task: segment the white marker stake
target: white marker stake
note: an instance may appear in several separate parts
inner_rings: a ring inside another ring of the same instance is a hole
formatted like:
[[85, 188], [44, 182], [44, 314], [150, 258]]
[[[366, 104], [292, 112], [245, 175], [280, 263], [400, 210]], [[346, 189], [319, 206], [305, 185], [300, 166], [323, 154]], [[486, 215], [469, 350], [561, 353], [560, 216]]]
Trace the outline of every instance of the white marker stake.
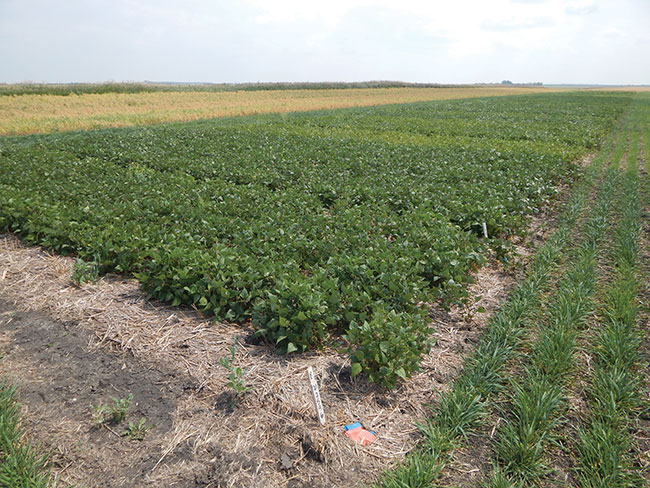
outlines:
[[308, 374], [310, 382], [315, 405], [318, 413], [319, 420], [321, 425], [325, 425], [325, 415], [318, 387], [313, 370], [310, 365], [308, 368]]
[[485, 238], [489, 238], [488, 237], [487, 227], [485, 222], [482, 223], [483, 233]]

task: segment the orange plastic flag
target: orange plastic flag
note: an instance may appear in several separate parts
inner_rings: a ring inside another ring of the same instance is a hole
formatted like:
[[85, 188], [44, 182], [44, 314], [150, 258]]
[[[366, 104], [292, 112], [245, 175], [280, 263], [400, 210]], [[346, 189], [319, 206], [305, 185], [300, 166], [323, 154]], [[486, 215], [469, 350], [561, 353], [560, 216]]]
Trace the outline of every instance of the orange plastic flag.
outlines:
[[352, 439], [357, 443], [363, 446], [366, 446], [372, 443], [376, 438], [375, 432], [366, 430], [359, 422], [345, 426], [345, 433], [348, 437]]

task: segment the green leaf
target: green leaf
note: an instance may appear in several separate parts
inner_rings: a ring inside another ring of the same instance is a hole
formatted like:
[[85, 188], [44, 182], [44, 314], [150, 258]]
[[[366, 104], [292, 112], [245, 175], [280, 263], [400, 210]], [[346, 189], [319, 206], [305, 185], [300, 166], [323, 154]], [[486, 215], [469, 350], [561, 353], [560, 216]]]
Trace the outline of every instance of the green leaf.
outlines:
[[287, 345], [287, 353], [291, 353], [296, 351], [299, 349], [291, 342], [290, 341]]
[[362, 372], [362, 368], [361, 364], [357, 363], [352, 363], [351, 368], [351, 376], [355, 376]]

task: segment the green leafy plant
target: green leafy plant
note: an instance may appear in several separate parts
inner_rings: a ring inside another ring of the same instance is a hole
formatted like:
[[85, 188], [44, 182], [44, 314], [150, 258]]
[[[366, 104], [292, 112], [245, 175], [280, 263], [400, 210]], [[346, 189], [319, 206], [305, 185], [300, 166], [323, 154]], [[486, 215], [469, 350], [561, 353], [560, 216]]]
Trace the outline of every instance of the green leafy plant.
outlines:
[[92, 422], [95, 427], [101, 427], [107, 420], [107, 416], [110, 412], [110, 407], [101, 403], [100, 405], [96, 406], [91, 406], [93, 411], [92, 414]]
[[101, 404], [93, 407], [92, 421], [95, 426], [100, 426], [107, 422], [118, 424], [124, 420], [128, 415], [131, 403], [134, 395], [130, 394], [126, 397], [118, 398], [112, 397], [112, 405]]
[[78, 257], [72, 265], [72, 280], [75, 284], [80, 285], [88, 282], [95, 283], [99, 280], [99, 265], [95, 262], [88, 262]]
[[236, 357], [237, 347], [237, 339], [235, 336], [234, 343], [229, 348], [229, 356], [223, 357], [219, 359], [219, 364], [225, 368], [229, 373], [227, 386], [232, 389], [235, 395], [235, 401], [250, 389], [245, 385], [244, 375], [245, 371], [240, 367], [234, 365]]
[[147, 424], [146, 418], [142, 417], [137, 423], [133, 422], [129, 422], [128, 427], [123, 431], [122, 435], [127, 437], [132, 440], [143, 440], [146, 434], [153, 426]]
[[4, 380], [0, 380], [0, 487], [11, 487], [48, 488], [56, 484], [50, 473], [50, 469], [47, 457], [33, 444], [27, 438], [20, 415], [20, 408], [15, 387], [8, 385]]
[[[517, 357], [524, 342], [521, 338], [534, 329], [545, 307], [545, 292], [553, 281], [554, 270], [562, 269], [562, 255], [566, 254], [580, 230], [572, 234], [571, 230], [576, 227], [584, 208], [589, 208], [588, 196], [601, 173], [606, 157], [599, 155], [587, 170], [584, 179], [574, 190], [559, 221], [559, 228], [539, 250], [527, 269], [527, 279], [514, 287], [507, 302], [491, 317], [487, 330], [472, 356], [466, 360], [462, 373], [456, 378], [451, 389], [440, 394], [440, 400], [433, 409], [433, 416], [420, 427], [425, 437], [418, 449], [413, 450], [395, 470], [386, 474], [375, 487], [392, 488], [411, 486], [425, 487], [436, 484], [435, 479], [452, 457], [449, 452], [460, 446], [467, 448], [469, 433], [476, 432], [481, 420], [489, 417], [489, 412], [499, 409], [497, 399], [510, 383], [506, 366], [509, 360]], [[523, 403], [516, 410], [523, 421], [524, 429], [531, 427], [529, 439], [543, 444], [549, 433], [547, 428], [559, 425], [554, 406], [561, 407], [562, 401], [546, 392], [546, 386], [538, 383], [520, 395]], [[495, 488], [520, 488], [526, 484], [517, 473], [513, 478], [511, 467], [522, 465], [521, 454], [529, 456], [534, 445], [526, 446], [517, 439], [517, 429], [507, 428], [510, 435], [501, 446], [502, 454], [520, 456], [514, 463], [507, 464], [508, 472], [495, 461], [493, 475], [486, 485]], [[527, 467], [543, 471], [544, 459], [528, 457]], [[436, 470], [427, 472], [420, 467], [422, 458], [428, 462], [433, 462]], [[508, 425], [514, 427], [516, 420], [513, 415]], [[534, 397], [542, 401], [537, 406]], [[552, 368], [553, 374], [559, 370]]]
[[383, 309], [375, 310], [372, 320], [359, 325], [355, 323], [351, 324], [346, 337], [351, 344], [351, 372], [353, 376], [365, 371], [370, 380], [374, 382], [389, 388], [394, 387], [398, 380], [405, 379], [418, 369], [421, 355], [428, 350], [430, 329], [424, 320], [419, 317], [414, 319], [411, 315]]

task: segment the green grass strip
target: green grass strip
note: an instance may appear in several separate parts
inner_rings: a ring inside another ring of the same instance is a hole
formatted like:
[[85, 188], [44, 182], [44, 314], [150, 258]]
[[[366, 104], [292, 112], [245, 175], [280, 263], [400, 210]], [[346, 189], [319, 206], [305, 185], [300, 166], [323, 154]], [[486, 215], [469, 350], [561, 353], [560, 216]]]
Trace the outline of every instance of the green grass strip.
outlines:
[[0, 488], [47, 488], [52, 482], [46, 463], [46, 458], [38, 453], [25, 439], [20, 423], [19, 414], [19, 405], [16, 398], [15, 388], [8, 386], [4, 383], [0, 383]]
[[637, 300], [640, 275], [638, 258], [641, 227], [640, 181], [637, 170], [640, 134], [638, 130], [639, 116], [637, 112], [631, 130], [626, 172], [623, 178], [623, 198], [620, 221], [615, 233], [615, 240], [611, 255], [613, 266], [612, 279], [604, 291], [602, 303], [599, 312], [599, 328], [591, 342], [591, 351], [594, 358], [594, 367], [588, 391], [589, 413], [584, 425], [577, 429], [578, 442], [576, 448], [578, 457], [577, 474], [579, 485], [586, 488], [610, 488], [642, 486], [642, 479], [635, 465], [630, 450], [633, 440], [630, 434], [630, 428], [634, 415], [643, 407], [640, 393], [642, 381], [639, 372], [639, 349], [641, 338], [637, 325]]
[[[554, 437], [554, 430], [562, 423], [562, 414], [566, 408], [566, 393], [565, 388], [569, 375], [574, 369], [574, 355], [578, 330], [586, 323], [586, 319], [596, 306], [592, 297], [596, 287], [598, 250], [607, 228], [617, 188], [617, 170], [614, 166], [618, 161], [619, 147], [611, 158], [608, 172], [583, 232], [584, 238], [579, 245], [571, 249], [571, 258], [569, 267], [560, 279], [556, 293], [552, 296], [544, 315], [538, 319], [537, 339], [531, 346], [530, 361], [524, 365], [521, 380], [511, 379], [510, 407], [505, 424], [498, 432], [494, 446], [494, 457], [497, 468], [492, 480], [494, 486], [516, 486], [538, 480], [549, 472], [547, 451]], [[624, 140], [619, 146], [624, 146]]]
[[384, 474], [375, 487], [387, 488], [424, 487], [429, 486], [439, 477], [453, 450], [467, 440], [467, 435], [479, 425], [491, 409], [489, 401], [496, 393], [502, 391], [505, 380], [503, 373], [506, 362], [514, 356], [523, 331], [529, 327], [541, 294], [548, 282], [549, 277], [559, 265], [563, 253], [569, 244], [572, 231], [582, 213], [592, 189], [605, 161], [616, 147], [616, 134], [612, 134], [587, 170], [583, 179], [575, 187], [559, 220], [557, 229], [546, 244], [540, 247], [531, 263], [525, 280], [514, 287], [507, 301], [490, 321], [485, 334], [473, 355], [466, 360], [462, 373], [455, 381], [451, 390], [440, 395], [440, 401], [433, 409], [433, 414], [420, 428], [425, 438], [396, 468]]

